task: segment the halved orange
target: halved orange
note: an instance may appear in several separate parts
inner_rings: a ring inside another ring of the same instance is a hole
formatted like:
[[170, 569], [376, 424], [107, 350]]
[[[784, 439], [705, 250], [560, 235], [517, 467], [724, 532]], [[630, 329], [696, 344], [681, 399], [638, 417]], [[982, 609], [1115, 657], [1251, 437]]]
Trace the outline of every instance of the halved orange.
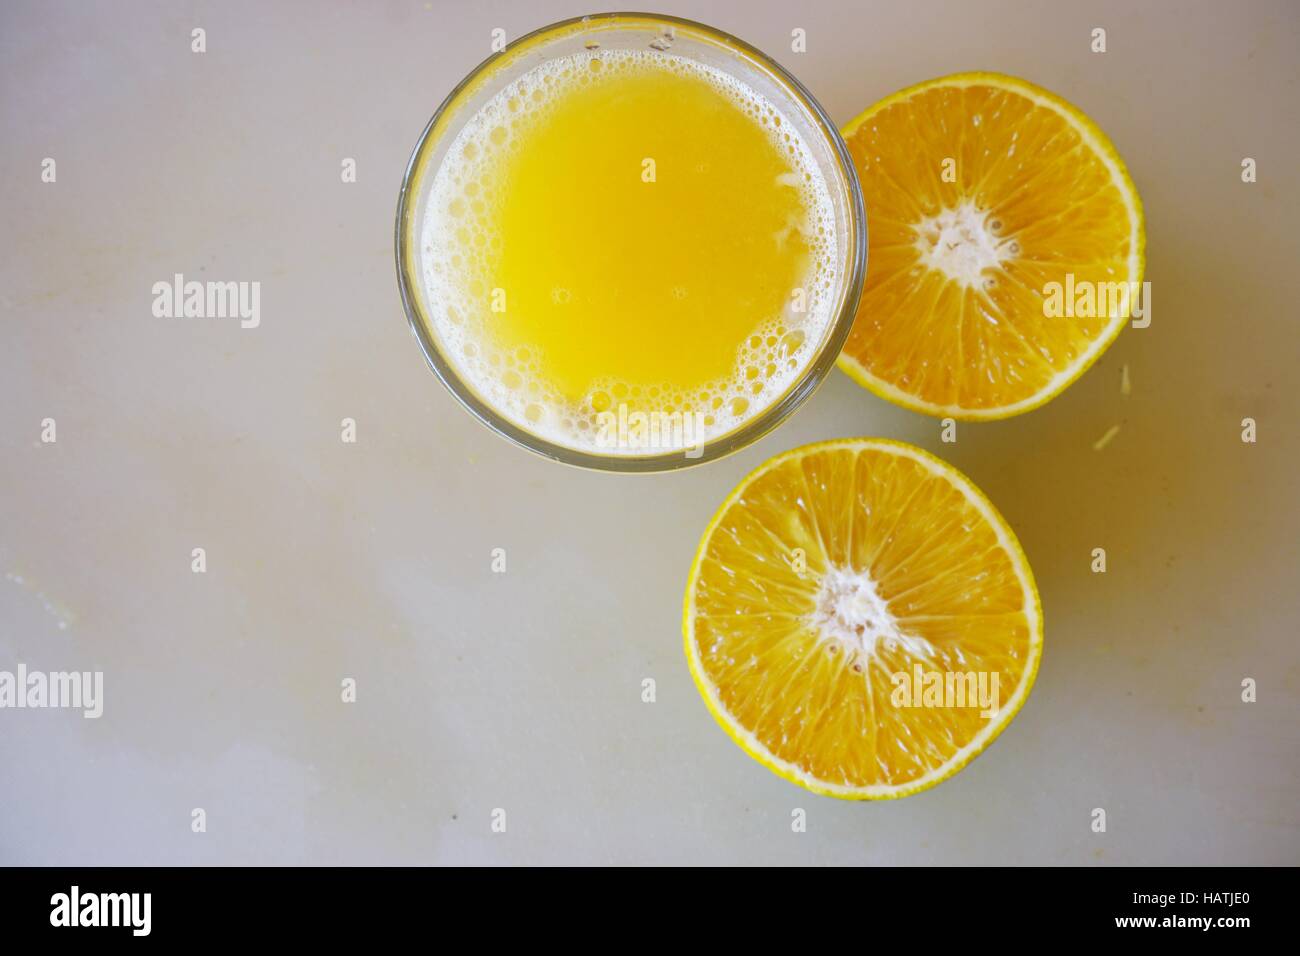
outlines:
[[1062, 391], [1099, 357], [1130, 317], [1144, 267], [1144, 225], [1141, 201], [1121, 158], [1103, 132], [1088, 117], [1060, 98], [1018, 78], [990, 73], [965, 73], [937, 79], [897, 92], [869, 109], [842, 130], [857, 168], [867, 206], [869, 226], [868, 276], [853, 329], [840, 358], [840, 366], [862, 386], [904, 407], [942, 417], [995, 420], [1035, 408]]
[[692, 674], [708, 708], [738, 745], [780, 776], [820, 794], [858, 800], [902, 797], [939, 783], [966, 765], [1004, 729], [1028, 697], [1043, 649], [1041, 608], [1030, 567], [1013, 533], [989, 501], [960, 472], [919, 448], [883, 439], [848, 439], [809, 445], [772, 458], [746, 477], [721, 506], [702, 537], [689, 577], [684, 608], [685, 649]]

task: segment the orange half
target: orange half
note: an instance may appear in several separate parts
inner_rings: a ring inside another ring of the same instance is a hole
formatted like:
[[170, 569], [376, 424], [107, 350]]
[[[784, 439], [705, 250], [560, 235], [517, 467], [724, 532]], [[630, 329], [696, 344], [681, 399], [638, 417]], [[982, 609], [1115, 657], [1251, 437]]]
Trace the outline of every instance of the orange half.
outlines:
[[747, 753], [786, 779], [821, 794], [854, 799], [888, 799], [921, 791], [953, 775], [986, 747], [1010, 722], [1028, 696], [1042, 651], [1042, 613], [1029, 564], [1007, 523], [966, 477], [920, 448], [881, 439], [826, 441], [787, 452], [759, 466], [725, 500], [702, 538], [687, 584], [683, 625], [686, 654], [696, 685], [713, 716]]
[[868, 275], [855, 322], [839, 366], [864, 387], [902, 406], [940, 417], [993, 420], [1033, 409], [1062, 391], [1103, 353], [1138, 307], [1144, 263], [1144, 224], [1140, 199], [1123, 163], [1105, 134], [1084, 114], [1059, 97], [1017, 78], [991, 73], [965, 73], [933, 80], [901, 91], [874, 105], [842, 130], [860, 176], [870, 226]]

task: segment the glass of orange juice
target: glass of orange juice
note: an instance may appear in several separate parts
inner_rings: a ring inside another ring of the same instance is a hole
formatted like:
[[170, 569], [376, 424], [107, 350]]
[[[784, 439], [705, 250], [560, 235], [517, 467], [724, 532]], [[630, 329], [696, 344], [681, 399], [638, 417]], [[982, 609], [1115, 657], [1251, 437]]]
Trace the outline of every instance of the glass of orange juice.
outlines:
[[716, 29], [670, 16], [606, 13], [557, 23], [523, 37], [476, 68], [442, 103], [415, 148], [400, 193], [396, 231], [399, 282], [407, 315], [431, 367], [458, 400], [489, 427], [521, 446], [565, 463], [619, 472], [665, 471], [719, 458], [755, 441], [789, 416], [828, 374], [852, 325], [866, 270], [866, 217], [853, 163], [832, 121], [798, 81], [763, 53]]

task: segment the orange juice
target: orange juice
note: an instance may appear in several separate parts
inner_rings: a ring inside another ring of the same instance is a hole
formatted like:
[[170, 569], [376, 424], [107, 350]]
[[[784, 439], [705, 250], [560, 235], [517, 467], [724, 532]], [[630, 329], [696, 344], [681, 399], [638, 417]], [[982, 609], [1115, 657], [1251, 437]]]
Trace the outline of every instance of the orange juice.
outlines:
[[834, 316], [833, 293], [839, 283], [833, 202], [807, 142], [777, 107], [738, 79], [699, 62], [653, 50], [597, 50], [557, 58], [521, 75], [484, 104], [452, 142], [429, 190], [420, 257], [435, 334], [450, 361], [484, 401], [521, 428], [566, 447], [612, 455], [665, 451], [711, 440], [737, 428], [777, 400], [800, 378]]

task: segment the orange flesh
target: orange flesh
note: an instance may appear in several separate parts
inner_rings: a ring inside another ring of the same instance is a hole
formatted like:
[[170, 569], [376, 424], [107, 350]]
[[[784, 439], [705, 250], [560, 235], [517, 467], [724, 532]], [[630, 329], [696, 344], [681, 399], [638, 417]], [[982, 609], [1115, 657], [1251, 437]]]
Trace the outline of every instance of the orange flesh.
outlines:
[[[822, 784], [847, 787], [904, 786], [948, 762], [989, 723], [976, 708], [903, 708], [894, 705], [892, 674], [911, 673], [917, 661], [928, 671], [996, 673], [1004, 706], [1037, 658], [1034, 599], [989, 521], [951, 482], [910, 458], [881, 449], [829, 448], [784, 461], [754, 480], [721, 516], [703, 549], [696, 581], [693, 640], [702, 676], [716, 689], [718, 704], [772, 755]], [[833, 568], [867, 573], [908, 641], [927, 641], [933, 650], [918, 658], [902, 645], [877, 644], [872, 651], [826, 638], [815, 621], [822, 577]], [[796, 570], [801, 548], [807, 570]]]
[[[1030, 400], [1075, 363], [1112, 325], [1111, 317], [1045, 317], [1042, 290], [1072, 273], [1076, 283], [1128, 282], [1133, 242], [1131, 212], [1107, 165], [1062, 114], [1013, 91], [976, 85], [931, 88], [888, 106], [859, 124], [846, 139], [863, 186], [870, 226], [869, 276], [845, 354], [878, 380], [927, 405], [980, 411]], [[984, 271], [979, 286], [965, 286], [924, 263], [917, 242], [932, 243], [918, 228], [928, 218], [972, 203], [1006, 259]], [[944, 182], [945, 159], [954, 159], [953, 182]]]

